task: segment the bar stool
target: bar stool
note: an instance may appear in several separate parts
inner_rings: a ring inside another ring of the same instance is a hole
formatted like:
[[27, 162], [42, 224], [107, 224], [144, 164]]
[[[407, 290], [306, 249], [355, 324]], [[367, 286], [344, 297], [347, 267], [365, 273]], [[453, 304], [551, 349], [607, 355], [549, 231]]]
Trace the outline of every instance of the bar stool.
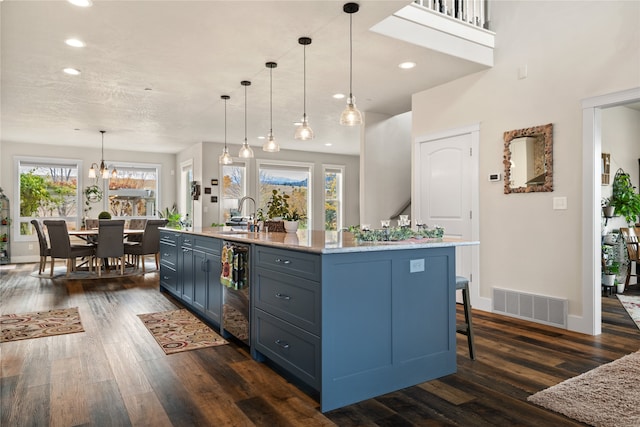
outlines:
[[462, 292], [464, 311], [465, 323], [456, 326], [456, 332], [467, 336], [470, 359], [475, 360], [475, 356], [473, 338], [473, 334], [471, 314], [471, 308], [469, 290], [469, 282], [467, 278], [460, 276], [456, 276], [456, 290], [462, 290]]

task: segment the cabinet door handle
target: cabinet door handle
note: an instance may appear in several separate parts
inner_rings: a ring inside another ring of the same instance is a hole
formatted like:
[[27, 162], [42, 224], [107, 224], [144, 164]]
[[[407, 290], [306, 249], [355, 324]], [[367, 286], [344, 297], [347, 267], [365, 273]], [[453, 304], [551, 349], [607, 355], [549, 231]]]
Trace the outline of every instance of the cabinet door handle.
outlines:
[[275, 341], [275, 345], [276, 344], [282, 348], [284, 349], [288, 349], [290, 347], [289, 344], [279, 339]]
[[289, 260], [283, 260], [279, 258], [276, 258], [275, 261], [276, 263], [289, 264], [292, 262]]
[[208, 266], [208, 259], [204, 259], [201, 263], [201, 267], [202, 271], [207, 272], [209, 271]]
[[277, 293], [275, 295], [276, 299], [277, 298], [285, 300], [290, 300], [291, 298], [291, 297], [285, 294]]

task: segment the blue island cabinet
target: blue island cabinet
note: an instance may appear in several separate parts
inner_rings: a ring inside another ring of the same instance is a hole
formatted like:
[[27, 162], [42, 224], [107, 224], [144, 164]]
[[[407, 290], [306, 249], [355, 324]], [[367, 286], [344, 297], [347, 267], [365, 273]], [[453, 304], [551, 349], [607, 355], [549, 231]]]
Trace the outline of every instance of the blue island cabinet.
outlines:
[[[450, 374], [456, 372], [455, 297], [455, 246], [385, 250], [368, 250], [334, 253], [311, 254], [299, 251], [264, 249], [257, 245], [254, 262], [254, 330], [252, 346], [253, 354], [259, 359], [265, 357], [319, 393], [322, 413], [331, 410]], [[295, 272], [295, 266], [304, 266]]]

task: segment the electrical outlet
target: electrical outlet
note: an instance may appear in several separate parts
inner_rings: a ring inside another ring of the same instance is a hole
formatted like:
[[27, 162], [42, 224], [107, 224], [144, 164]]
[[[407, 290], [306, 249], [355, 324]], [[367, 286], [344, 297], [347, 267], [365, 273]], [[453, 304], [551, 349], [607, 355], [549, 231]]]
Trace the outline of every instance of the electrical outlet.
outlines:
[[410, 273], [419, 272], [421, 272], [425, 270], [425, 263], [424, 265], [425, 260], [423, 259], [417, 259], [413, 260], [410, 260]]
[[33, 250], [33, 244], [29, 244], [28, 246], [28, 250]]

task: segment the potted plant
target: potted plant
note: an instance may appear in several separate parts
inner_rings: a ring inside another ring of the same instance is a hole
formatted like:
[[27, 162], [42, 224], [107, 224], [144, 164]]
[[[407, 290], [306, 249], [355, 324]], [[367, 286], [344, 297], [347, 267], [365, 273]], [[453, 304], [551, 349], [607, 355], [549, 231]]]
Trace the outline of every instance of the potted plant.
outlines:
[[601, 205], [603, 213], [604, 218], [611, 218], [614, 216], [615, 212], [615, 206], [610, 205], [610, 198], [606, 197], [601, 199]]
[[266, 215], [269, 219], [274, 220], [279, 220], [283, 218], [289, 211], [289, 207], [288, 203], [289, 195], [280, 192], [276, 189], [274, 189], [267, 204], [266, 209]]
[[296, 209], [290, 209], [283, 215], [285, 231], [289, 233], [296, 232], [298, 228], [300, 220], [304, 219], [304, 215], [300, 214]]
[[99, 212], [98, 219], [111, 219], [112, 217], [112, 216], [109, 212], [105, 211]]
[[640, 213], [640, 195], [636, 193], [635, 188], [631, 183], [630, 175], [619, 168], [615, 175], [612, 186], [612, 195], [610, 199], [610, 206], [613, 206], [617, 215], [624, 217], [628, 224], [634, 224], [637, 220]]
[[603, 284], [606, 286], [614, 286], [616, 280], [616, 276], [620, 271], [620, 262], [613, 260], [607, 260], [603, 269]]
[[175, 205], [173, 205], [172, 208], [165, 208], [164, 211], [158, 211], [158, 216], [162, 219], [168, 220], [166, 226], [170, 228], [179, 229], [181, 228], [181, 217]]

